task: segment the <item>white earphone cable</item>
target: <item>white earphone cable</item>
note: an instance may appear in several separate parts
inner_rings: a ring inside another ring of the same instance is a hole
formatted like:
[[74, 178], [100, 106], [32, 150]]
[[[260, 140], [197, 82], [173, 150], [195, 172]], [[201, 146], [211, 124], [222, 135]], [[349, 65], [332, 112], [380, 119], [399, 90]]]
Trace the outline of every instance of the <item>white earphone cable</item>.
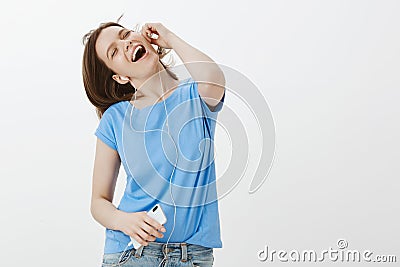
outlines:
[[[166, 116], [166, 124], [168, 131], [167, 135], [168, 134], [172, 140], [173, 143], [175, 148], [177, 157], [175, 162], [174, 167], [169, 180], [169, 185], [171, 184], [172, 177], [175, 170], [179, 154], [178, 153], [176, 144], [174, 140], [170, 134], [169, 128], [168, 117], [169, 116], [167, 111], [166, 102], [164, 96], [164, 90], [160, 73], [162, 71], [159, 71], [160, 83], [162, 91], [162, 97], [164, 105]], [[173, 232], [174, 232], [176, 221], [176, 205], [173, 197], [172, 190], [172, 186], [169, 186], [170, 189], [170, 194], [173, 202], [174, 208], [174, 221], [172, 230], [168, 238], [165, 249], [167, 250], [168, 248], [168, 244]], [[132, 126], [132, 114], [134, 107], [135, 109], [134, 105], [131, 106], [133, 106], [131, 110], [130, 117], [130, 128], [135, 132], [140, 132], [144, 133], [154, 131], [160, 131], [159, 129], [149, 130], [139, 131], [135, 130]], [[125, 248], [120, 257], [118, 261], [118, 267], [120, 264], [121, 259], [124, 254], [124, 253], [129, 246], [133, 244], [132, 243], [131, 241]], [[165, 253], [166, 258], [163, 259], [158, 266], [160, 266], [168, 257], [167, 253]], [[136, 91], [134, 94], [135, 100], [136, 102]], [[161, 129], [162, 133], [163, 132], [165, 131]]]

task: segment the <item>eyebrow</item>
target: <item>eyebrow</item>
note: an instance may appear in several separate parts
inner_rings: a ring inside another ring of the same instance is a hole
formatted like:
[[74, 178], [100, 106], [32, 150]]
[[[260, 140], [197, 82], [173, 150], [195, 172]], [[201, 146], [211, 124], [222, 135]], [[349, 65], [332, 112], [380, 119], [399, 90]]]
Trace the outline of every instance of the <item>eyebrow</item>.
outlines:
[[[112, 42], [112, 43], [107, 49], [106, 53], [108, 60], [109, 58], [109, 51], [114, 44], [114, 42]], [[121, 28], [123, 29], [119, 30], [118, 35], [118, 37], [120, 37], [122, 33], [125, 29], [126, 28]]]

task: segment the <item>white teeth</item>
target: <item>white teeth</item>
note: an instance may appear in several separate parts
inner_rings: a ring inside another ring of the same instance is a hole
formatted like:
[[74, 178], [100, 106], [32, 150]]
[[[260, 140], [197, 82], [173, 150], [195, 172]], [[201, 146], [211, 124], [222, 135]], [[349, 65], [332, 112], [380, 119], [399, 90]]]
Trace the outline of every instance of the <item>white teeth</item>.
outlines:
[[138, 45], [135, 49], [133, 54], [132, 57], [132, 61], [134, 61], [136, 54], [139, 50], [141, 47], [141, 45]]

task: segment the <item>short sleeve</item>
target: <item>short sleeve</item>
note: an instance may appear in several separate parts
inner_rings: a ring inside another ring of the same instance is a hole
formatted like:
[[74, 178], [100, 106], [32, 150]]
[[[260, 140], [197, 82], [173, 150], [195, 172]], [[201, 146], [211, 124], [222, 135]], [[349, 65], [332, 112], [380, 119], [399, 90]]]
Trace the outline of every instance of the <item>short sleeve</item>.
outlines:
[[206, 114], [207, 117], [216, 118], [217, 114], [223, 107], [225, 96], [226, 89], [224, 89], [224, 93], [221, 99], [217, 105], [212, 108], [212, 111], [208, 105], [200, 95], [198, 91], [198, 83], [196, 82], [192, 79], [195, 89], [197, 96], [200, 100], [202, 107], [202, 108]]
[[[198, 83], [193, 78], [189, 78], [189, 82], [192, 86], [191, 98], [196, 99], [195, 103], [196, 109], [198, 108], [200, 113], [201, 112], [205, 123], [204, 124], [208, 133], [211, 138], [213, 138], [215, 130], [216, 125], [217, 117], [220, 111], [222, 110], [225, 98], [226, 90], [227, 89], [224, 89], [224, 93], [221, 99], [217, 105], [212, 108], [212, 111], [210, 108], [200, 95], [198, 89]], [[196, 114], [198, 114], [198, 111], [196, 111]]]
[[107, 112], [109, 110], [106, 110], [103, 114], [99, 122], [97, 129], [96, 129], [94, 134], [102, 141], [107, 145], [112, 148], [112, 149], [117, 150], [117, 148], [115, 134], [112, 115], [111, 113]]

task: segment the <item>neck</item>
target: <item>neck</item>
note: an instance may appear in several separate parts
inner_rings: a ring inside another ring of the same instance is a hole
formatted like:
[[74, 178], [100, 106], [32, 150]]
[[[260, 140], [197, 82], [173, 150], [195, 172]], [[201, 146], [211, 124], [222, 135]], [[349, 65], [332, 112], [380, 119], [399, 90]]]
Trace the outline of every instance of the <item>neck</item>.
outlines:
[[167, 94], [173, 88], [177, 86], [179, 82], [171, 77], [164, 68], [160, 62], [159, 62], [157, 66], [157, 71], [150, 77], [145, 80], [143, 80], [137, 88], [137, 98], [141, 97], [154, 99], [158, 99]]

